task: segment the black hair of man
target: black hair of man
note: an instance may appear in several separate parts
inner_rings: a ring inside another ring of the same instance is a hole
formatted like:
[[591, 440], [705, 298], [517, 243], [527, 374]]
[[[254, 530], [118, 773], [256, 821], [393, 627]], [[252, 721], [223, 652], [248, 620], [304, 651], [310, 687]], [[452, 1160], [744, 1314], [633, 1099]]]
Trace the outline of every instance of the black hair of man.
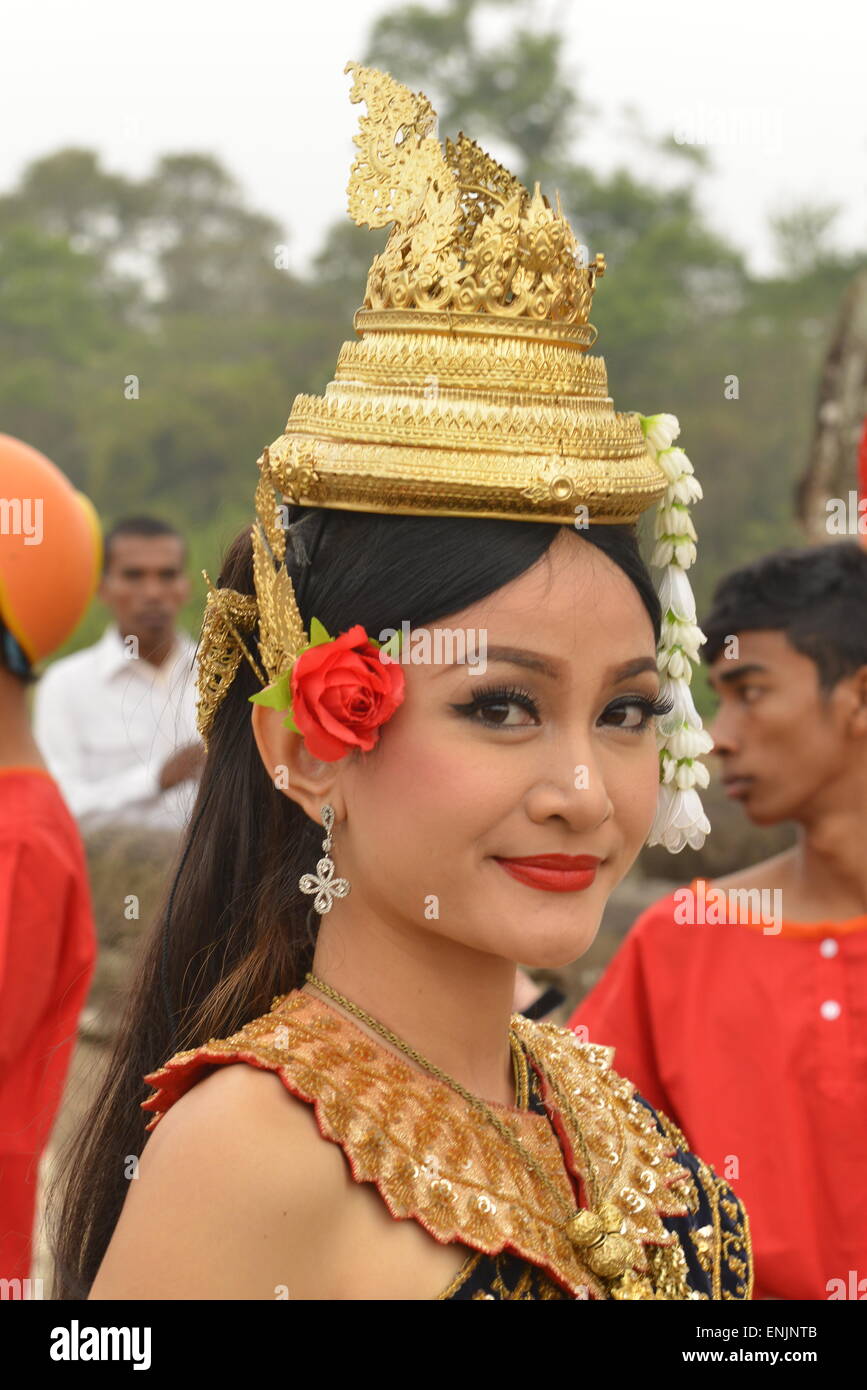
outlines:
[[104, 538], [103, 576], [108, 571], [111, 557], [111, 544], [117, 538], [123, 536], [135, 536], [149, 538], [168, 535], [176, 537], [182, 544], [182, 565], [187, 563], [187, 544], [185, 539], [175, 527], [168, 523], [155, 517], [144, 515], [138, 515], [121, 519], [113, 525]]
[[804, 548], [789, 547], [761, 558], [725, 576], [716, 586], [709, 615], [699, 623], [707, 638], [702, 653], [705, 664], [715, 662], [727, 638], [749, 630], [781, 630], [793, 648], [814, 662], [818, 669], [820, 687], [826, 695], [839, 680], [867, 663], [867, 549], [854, 540]]

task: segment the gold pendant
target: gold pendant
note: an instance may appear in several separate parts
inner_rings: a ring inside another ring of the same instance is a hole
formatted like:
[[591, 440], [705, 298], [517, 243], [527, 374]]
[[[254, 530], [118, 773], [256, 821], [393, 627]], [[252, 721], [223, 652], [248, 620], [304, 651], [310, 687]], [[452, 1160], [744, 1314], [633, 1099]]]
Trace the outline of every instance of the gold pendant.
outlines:
[[623, 1219], [622, 1213], [611, 1203], [604, 1203], [597, 1211], [583, 1210], [577, 1212], [564, 1224], [564, 1230], [571, 1243], [577, 1249], [592, 1272], [603, 1278], [609, 1279], [623, 1276], [629, 1267], [632, 1250], [632, 1243], [621, 1234]]

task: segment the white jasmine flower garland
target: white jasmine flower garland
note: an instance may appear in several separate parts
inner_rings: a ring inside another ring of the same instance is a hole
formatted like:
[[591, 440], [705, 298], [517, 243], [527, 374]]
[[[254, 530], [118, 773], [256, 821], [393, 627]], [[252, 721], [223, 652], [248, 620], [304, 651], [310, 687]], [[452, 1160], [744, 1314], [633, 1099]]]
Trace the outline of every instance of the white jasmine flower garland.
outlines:
[[690, 691], [692, 667], [700, 661], [699, 648], [707, 639], [696, 623], [695, 601], [686, 571], [695, 561], [697, 535], [689, 513], [689, 505], [703, 496], [691, 463], [682, 449], [671, 446], [680, 433], [679, 421], [672, 415], [639, 416], [649, 450], [663, 470], [669, 484], [656, 512], [655, 533], [656, 545], [650, 563], [664, 569], [659, 588], [663, 619], [657, 659], [662, 682], [661, 695], [674, 697], [673, 712], [661, 719], [656, 729], [660, 761], [660, 784], [657, 811], [647, 845], [663, 844], [671, 853], [678, 853], [686, 844], [700, 849], [711, 828], [695, 787], [708, 787], [708, 770], [697, 758], [711, 750], [714, 741], [703, 728]]

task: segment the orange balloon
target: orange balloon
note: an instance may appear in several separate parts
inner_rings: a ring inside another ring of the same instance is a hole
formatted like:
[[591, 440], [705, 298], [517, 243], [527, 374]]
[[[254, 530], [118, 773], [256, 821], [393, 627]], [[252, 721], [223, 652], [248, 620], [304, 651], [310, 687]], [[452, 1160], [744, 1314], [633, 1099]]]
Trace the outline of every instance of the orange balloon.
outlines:
[[99, 582], [102, 565], [102, 527], [92, 504], [46, 456], [17, 438], [0, 433], [0, 616], [33, 665], [61, 646], [82, 619]]

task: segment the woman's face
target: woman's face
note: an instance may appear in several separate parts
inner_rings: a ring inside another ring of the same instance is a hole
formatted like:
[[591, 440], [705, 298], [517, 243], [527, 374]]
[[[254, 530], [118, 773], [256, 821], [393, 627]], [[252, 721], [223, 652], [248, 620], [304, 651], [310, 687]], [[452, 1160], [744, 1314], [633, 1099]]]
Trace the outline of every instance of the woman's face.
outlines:
[[[383, 727], [375, 750], [339, 761], [332, 789], [339, 797], [332, 852], [337, 874], [349, 879], [353, 891], [331, 907], [334, 926], [351, 929], [354, 921], [380, 920], [389, 930], [438, 934], [477, 950], [536, 967], [564, 965], [586, 952], [598, 929], [606, 900], [637, 857], [654, 818], [658, 785], [658, 758], [653, 719], [640, 704], [660, 695], [651, 621], [631, 581], [606, 555], [565, 530], [537, 565], [486, 599], [431, 626], [484, 633], [488, 660], [483, 674], [468, 664], [448, 664], [431, 644], [440, 664], [405, 664], [405, 700]], [[596, 856], [601, 862], [587, 887], [558, 892], [522, 881], [498, 861], [551, 854]], [[494, 649], [504, 646], [545, 661], [553, 675], [494, 657]], [[490, 695], [492, 687], [517, 687], [518, 695]]]

